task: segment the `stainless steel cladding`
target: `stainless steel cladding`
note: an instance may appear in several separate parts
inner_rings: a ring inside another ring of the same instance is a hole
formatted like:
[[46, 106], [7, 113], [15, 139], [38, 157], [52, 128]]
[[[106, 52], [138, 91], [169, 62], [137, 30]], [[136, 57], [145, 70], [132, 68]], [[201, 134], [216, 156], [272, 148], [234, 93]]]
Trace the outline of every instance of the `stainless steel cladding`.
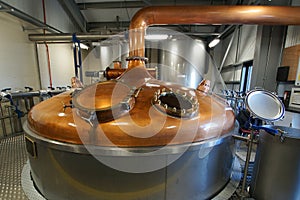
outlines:
[[262, 130], [259, 137], [259, 143], [256, 156], [250, 191], [253, 198], [260, 200], [280, 200], [284, 199], [295, 200], [300, 200], [300, 130], [286, 127], [275, 127], [271, 126], [271, 128], [280, 129], [287, 132], [287, 134], [279, 135], [273, 135]]
[[199, 40], [194, 40], [185, 38], [178, 38], [174, 38], [160, 41], [158, 44], [158, 79], [161, 80], [176, 83], [183, 85], [187, 87], [196, 88], [203, 78], [203, 74], [204, 74], [207, 68], [207, 62], [208, 58], [205, 50], [205, 46], [203, 42]]
[[[122, 68], [126, 68], [126, 59], [128, 56], [129, 47], [127, 43], [121, 40], [115, 39], [109, 39], [105, 41], [100, 43], [95, 44], [94, 43], [95, 47], [91, 52], [85, 59], [83, 63], [83, 66], [84, 74], [91, 72], [95, 72], [104, 71], [108, 67], [113, 68], [113, 62], [116, 61], [121, 61], [122, 65]], [[90, 77], [84, 77], [84, 78], [83, 82], [86, 84], [90, 84]]]
[[[193, 144], [178, 160], [167, 166], [158, 170], [144, 173], [132, 173], [124, 172], [111, 168], [100, 162], [90, 154], [87, 151], [83, 145], [75, 145], [57, 142], [37, 135], [24, 126], [27, 136], [27, 149], [33, 154], [29, 156], [31, 170], [31, 174], [36, 186], [47, 199], [75, 199], [128, 200], [180, 200], [187, 199], [191, 200], [208, 199], [218, 194], [226, 185], [230, 178], [232, 165], [233, 153], [232, 155], [233, 142], [230, 134], [224, 137]], [[181, 151], [182, 145], [175, 145], [166, 150], [164, 153], [150, 156], [127, 156], [120, 150], [115, 150], [112, 148], [100, 148], [99, 153], [105, 157], [109, 157], [124, 163], [124, 161], [132, 160], [136, 161], [138, 159], [145, 163], [160, 159], [169, 160], [176, 156]], [[148, 147], [144, 148], [136, 148], [128, 149], [128, 151], [153, 151], [153, 147]]]

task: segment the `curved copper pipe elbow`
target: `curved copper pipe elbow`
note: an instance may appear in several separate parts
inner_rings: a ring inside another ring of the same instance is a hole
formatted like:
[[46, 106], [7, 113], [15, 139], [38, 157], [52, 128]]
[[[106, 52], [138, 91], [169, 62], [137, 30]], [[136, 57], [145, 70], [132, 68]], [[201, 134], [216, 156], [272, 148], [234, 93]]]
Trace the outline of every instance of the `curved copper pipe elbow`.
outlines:
[[161, 7], [154, 6], [150, 7], [146, 7], [138, 11], [133, 18], [130, 25], [130, 40], [129, 44], [130, 48], [130, 57], [144, 57], [144, 39], [145, 31], [148, 26], [155, 25], [178, 24], [249, 24], [272, 25], [300, 25], [300, 7], [282, 6], [159, 6]]

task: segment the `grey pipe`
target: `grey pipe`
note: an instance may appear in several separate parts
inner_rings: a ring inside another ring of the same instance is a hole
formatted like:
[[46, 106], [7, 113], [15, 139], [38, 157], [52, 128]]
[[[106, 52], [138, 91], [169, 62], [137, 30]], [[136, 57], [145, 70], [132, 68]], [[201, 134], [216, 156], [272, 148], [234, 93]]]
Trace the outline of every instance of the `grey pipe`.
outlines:
[[67, 90], [49, 90], [45, 91], [42, 90], [38, 91], [22, 92], [16, 92], [8, 93], [2, 92], [0, 95], [0, 96], [4, 97], [8, 97], [6, 96], [8, 95], [12, 97], [12, 99], [19, 98], [36, 97], [39, 97], [45, 95], [51, 95], [51, 96], [59, 94], [66, 91]]
[[29, 97], [40, 96], [40, 92], [38, 91], [32, 91], [30, 92], [19, 92], [11, 93], [9, 94], [13, 97], [11, 98], [20, 98]]
[[16, 17], [32, 24], [43, 29], [45, 29], [51, 32], [59, 33], [63, 33], [61, 31], [47, 24], [46, 24], [39, 20], [21, 11], [2, 1], [0, 1], [0, 5], [2, 10]]
[[[29, 34], [29, 40], [32, 41], [37, 42], [58, 41], [62, 42], [63, 41], [68, 42], [72, 42], [72, 34], [66, 33], [68, 34]], [[82, 40], [97, 41], [102, 39], [106, 39], [112, 36], [114, 36], [115, 37], [117, 35], [112, 35], [106, 34], [108, 35], [96, 34], [76, 34], [77, 39]], [[119, 35], [120, 37], [124, 37], [123, 35]]]

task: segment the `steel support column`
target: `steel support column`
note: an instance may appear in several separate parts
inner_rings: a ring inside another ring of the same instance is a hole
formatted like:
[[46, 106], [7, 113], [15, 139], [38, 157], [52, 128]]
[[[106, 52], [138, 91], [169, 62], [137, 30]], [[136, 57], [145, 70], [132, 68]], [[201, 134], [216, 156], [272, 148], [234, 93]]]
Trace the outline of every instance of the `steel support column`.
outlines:
[[[282, 53], [284, 46], [286, 36], [287, 26], [258, 26], [256, 39], [254, 59], [251, 80], [251, 89], [257, 87], [261, 87], [267, 90], [275, 91], [277, 86], [276, 79], [277, 69], [280, 65], [281, 61]], [[287, 6], [291, 5], [291, 0], [276, 0], [270, 1], [266, 0], [262, 0], [261, 3], [265, 5], [283, 6]]]
[[251, 87], [252, 89], [256, 87], [261, 87], [267, 90], [274, 91], [276, 90], [276, 78], [277, 68], [280, 66], [283, 47], [284, 45], [287, 27], [285, 26], [258, 26], [257, 32], [257, 36], [255, 50], [251, 82]]

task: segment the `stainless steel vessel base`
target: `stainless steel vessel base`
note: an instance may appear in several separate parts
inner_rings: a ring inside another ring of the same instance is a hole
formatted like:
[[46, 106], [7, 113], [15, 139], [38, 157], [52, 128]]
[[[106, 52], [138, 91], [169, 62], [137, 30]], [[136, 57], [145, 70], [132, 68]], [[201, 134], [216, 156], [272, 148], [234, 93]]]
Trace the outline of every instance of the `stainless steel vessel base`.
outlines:
[[[27, 129], [26, 131], [27, 135], [34, 143], [36, 147], [37, 157], [29, 156], [32, 177], [40, 193], [48, 199], [74, 199], [129, 200], [181, 200], [186, 199], [193, 200], [210, 199], [218, 194], [227, 185], [230, 180], [232, 170], [234, 155], [233, 151], [234, 147], [233, 140], [230, 134], [224, 137], [192, 145], [182, 156], [171, 164], [161, 169], [145, 173], [131, 173], [119, 171], [111, 168], [103, 164], [81, 147], [76, 146], [74, 147], [62, 143], [50, 141], [35, 134]], [[173, 157], [181, 149], [180, 145], [169, 148], [165, 153], [144, 158], [153, 160], [158, 159], [167, 161]], [[103, 156], [111, 156], [115, 159], [141, 159], [136, 157], [129, 157], [125, 155], [120, 156], [114, 155], [114, 150], [102, 150]], [[200, 151], [205, 152], [205, 156], [199, 156]]]
[[[231, 199], [233, 195], [236, 191], [239, 185], [239, 183], [241, 179], [241, 166], [237, 158], [235, 158], [234, 161], [233, 168], [230, 180], [223, 190], [214, 197], [213, 196], [212, 200], [222, 200]], [[45, 199], [34, 186], [34, 183], [31, 177], [30, 166], [29, 162], [27, 162], [24, 166], [22, 173], [22, 186], [25, 193], [29, 200], [45, 200]], [[233, 198], [233, 199], [237, 199], [235, 198]]]

